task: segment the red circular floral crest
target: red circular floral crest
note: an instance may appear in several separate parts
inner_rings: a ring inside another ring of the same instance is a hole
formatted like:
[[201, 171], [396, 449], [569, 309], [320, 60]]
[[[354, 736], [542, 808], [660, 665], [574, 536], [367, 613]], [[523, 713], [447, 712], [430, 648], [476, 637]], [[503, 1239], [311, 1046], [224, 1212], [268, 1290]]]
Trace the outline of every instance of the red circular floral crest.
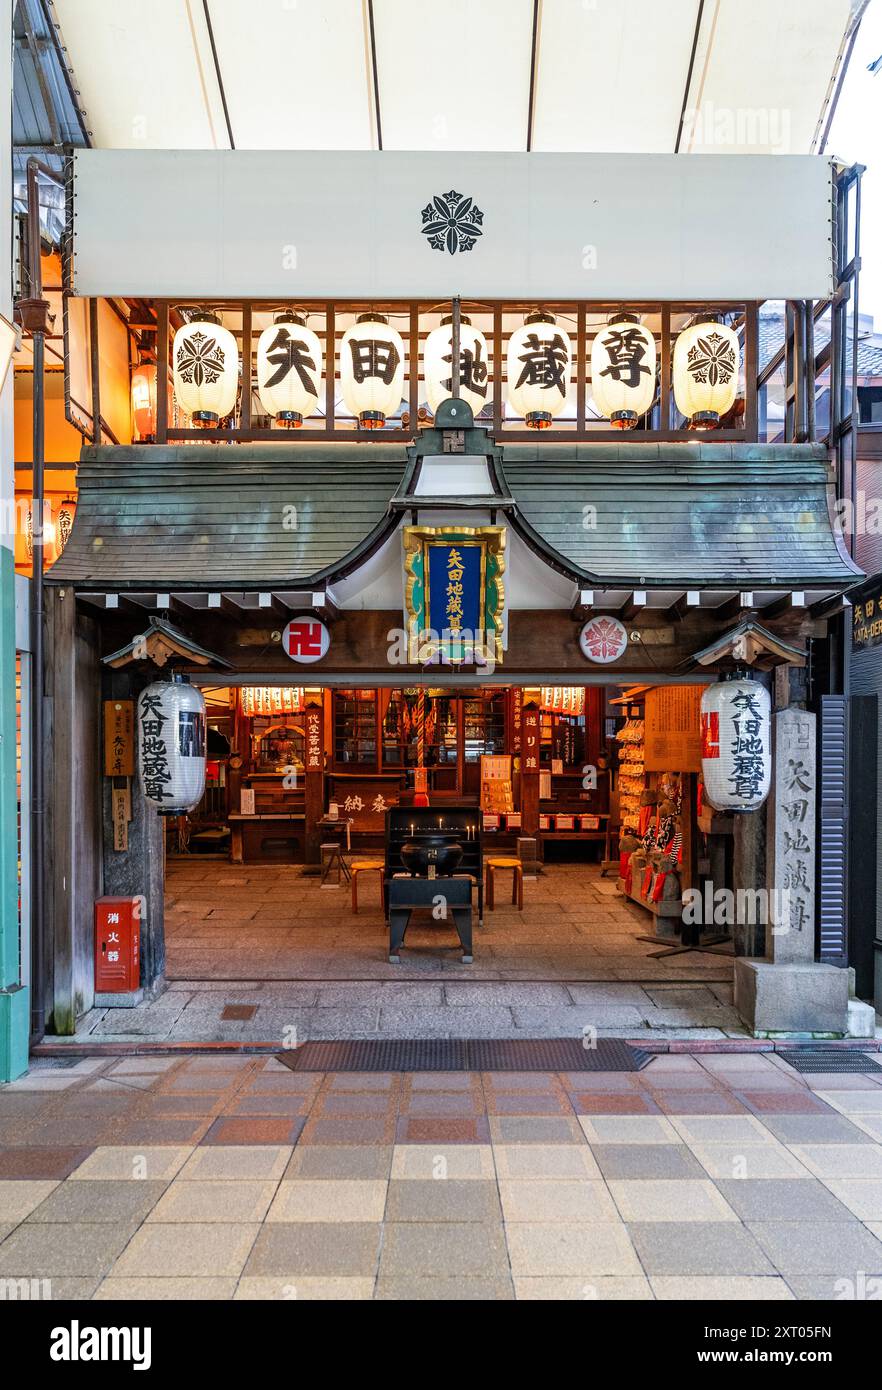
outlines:
[[617, 660], [625, 651], [628, 641], [627, 633], [624, 626], [617, 618], [609, 616], [598, 616], [593, 618], [583, 626], [579, 639], [580, 648], [583, 654], [588, 660], [598, 664], [608, 664]]

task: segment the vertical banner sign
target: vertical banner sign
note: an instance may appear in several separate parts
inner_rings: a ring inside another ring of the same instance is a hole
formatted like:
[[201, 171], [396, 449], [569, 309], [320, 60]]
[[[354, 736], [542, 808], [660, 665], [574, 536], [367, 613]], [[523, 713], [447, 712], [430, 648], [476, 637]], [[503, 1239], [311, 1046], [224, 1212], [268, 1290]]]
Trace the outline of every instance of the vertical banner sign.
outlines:
[[131, 786], [128, 776], [113, 777], [111, 794], [112, 808], [113, 846], [115, 851], [120, 852], [128, 849], [128, 825], [131, 819]]
[[323, 757], [322, 736], [323, 711], [319, 708], [309, 708], [306, 712], [306, 755], [305, 766], [307, 772], [322, 772], [324, 763]]
[[134, 700], [106, 700], [104, 704], [104, 775], [115, 777], [131, 777], [134, 773]]
[[774, 927], [770, 952], [777, 963], [812, 962], [814, 958], [815, 932], [816, 793], [817, 789], [816, 715], [801, 709], [787, 709], [775, 715], [775, 764]]
[[104, 702], [104, 773], [111, 778], [111, 814], [114, 852], [125, 852], [128, 848], [128, 825], [131, 819], [131, 788], [130, 779], [134, 774], [135, 746], [135, 709], [133, 700], [109, 700]]
[[522, 744], [522, 714], [521, 693], [518, 688], [514, 688], [511, 692], [512, 751], [513, 755], [520, 756]]
[[535, 709], [524, 709], [522, 719], [522, 767], [524, 773], [538, 775], [539, 771], [540, 745], [540, 712]]
[[540, 760], [541, 716], [537, 708], [524, 708], [522, 713], [521, 784], [521, 827], [524, 837], [535, 837], [540, 828], [539, 806], [540, 802]]
[[407, 526], [402, 531], [405, 560], [405, 603], [409, 661], [423, 665], [431, 663], [501, 663], [503, 654], [502, 638], [505, 600], [504, 584], [506, 531], [504, 527], [429, 527]]
[[463, 659], [464, 654], [456, 640], [466, 634], [473, 635], [483, 626], [481, 609], [483, 593], [482, 579], [484, 551], [482, 544], [467, 544], [431, 543], [427, 548], [428, 586], [428, 626], [434, 631], [450, 635], [450, 660]]

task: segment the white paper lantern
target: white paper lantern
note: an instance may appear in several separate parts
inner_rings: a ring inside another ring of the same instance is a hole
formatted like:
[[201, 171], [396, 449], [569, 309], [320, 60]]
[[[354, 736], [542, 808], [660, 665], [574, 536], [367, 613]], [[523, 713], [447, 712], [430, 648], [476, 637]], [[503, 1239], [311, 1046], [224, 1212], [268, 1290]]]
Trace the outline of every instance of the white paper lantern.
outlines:
[[569, 336], [557, 326], [555, 317], [550, 313], [538, 312], [527, 316], [523, 326], [512, 333], [508, 344], [507, 365], [507, 397], [512, 410], [524, 419], [527, 427], [539, 429], [550, 427], [554, 418], [564, 407], [569, 386], [572, 351]]
[[596, 407], [615, 429], [634, 429], [639, 418], [647, 413], [653, 404], [656, 384], [656, 350], [654, 336], [633, 314], [622, 313], [613, 317], [606, 328], [600, 330], [593, 340], [591, 356], [591, 392]]
[[194, 320], [178, 329], [175, 335], [172, 352], [174, 391], [177, 402], [196, 426], [211, 428], [235, 409], [238, 384], [238, 348], [233, 334], [223, 327], [215, 314], [203, 312]]
[[404, 345], [401, 337], [383, 314], [367, 313], [359, 316], [355, 324], [344, 333], [340, 349], [340, 370], [342, 394], [345, 405], [364, 429], [382, 428], [387, 416], [394, 414], [400, 407], [404, 388]]
[[288, 428], [301, 428], [304, 419], [313, 413], [320, 399], [322, 382], [322, 355], [320, 342], [316, 334], [307, 327], [303, 316], [286, 312], [276, 315], [273, 325], [261, 332], [257, 347], [257, 385], [259, 397], [265, 410], [281, 426]]
[[721, 811], [750, 811], [762, 805], [769, 792], [771, 776], [771, 706], [769, 693], [761, 683], [749, 677], [740, 677], [708, 686], [701, 697], [702, 767], [706, 796], [711, 805]]
[[170, 682], [161, 681], [150, 684], [138, 697], [138, 754], [140, 783], [145, 799], [166, 815], [181, 814], [194, 808], [202, 798], [205, 785], [206, 726], [205, 702], [202, 693], [180, 678]]
[[731, 409], [738, 392], [740, 348], [737, 334], [728, 325], [706, 320], [685, 329], [677, 337], [673, 357], [673, 385], [677, 409], [687, 418], [689, 429], [704, 430], [719, 428], [721, 417]]
[[[475, 418], [487, 403], [490, 385], [487, 344], [484, 335], [472, 326], [468, 317], [460, 317], [460, 366], [459, 395], [471, 407]], [[434, 414], [442, 402], [453, 396], [452, 372], [453, 348], [452, 317], [445, 317], [439, 326], [429, 334], [424, 347], [424, 374], [427, 400]]]

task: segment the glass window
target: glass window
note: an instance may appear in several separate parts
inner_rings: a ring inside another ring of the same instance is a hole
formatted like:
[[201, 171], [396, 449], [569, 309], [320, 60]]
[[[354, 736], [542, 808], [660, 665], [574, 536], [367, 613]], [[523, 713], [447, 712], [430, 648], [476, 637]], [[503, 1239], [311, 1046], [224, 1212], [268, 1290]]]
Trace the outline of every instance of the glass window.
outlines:
[[334, 757], [336, 765], [355, 764], [375, 766], [377, 753], [376, 742], [376, 692], [372, 690], [342, 690], [334, 693]]

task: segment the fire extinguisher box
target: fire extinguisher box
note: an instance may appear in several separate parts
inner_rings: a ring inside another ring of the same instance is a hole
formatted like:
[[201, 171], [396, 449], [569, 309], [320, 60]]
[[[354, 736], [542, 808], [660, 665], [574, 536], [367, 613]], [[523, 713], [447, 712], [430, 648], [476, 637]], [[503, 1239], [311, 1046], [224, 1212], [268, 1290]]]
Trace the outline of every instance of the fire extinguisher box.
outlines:
[[143, 991], [140, 986], [140, 935], [144, 914], [144, 897], [130, 897], [104, 896], [95, 901], [95, 1006], [132, 1007], [143, 1000]]

